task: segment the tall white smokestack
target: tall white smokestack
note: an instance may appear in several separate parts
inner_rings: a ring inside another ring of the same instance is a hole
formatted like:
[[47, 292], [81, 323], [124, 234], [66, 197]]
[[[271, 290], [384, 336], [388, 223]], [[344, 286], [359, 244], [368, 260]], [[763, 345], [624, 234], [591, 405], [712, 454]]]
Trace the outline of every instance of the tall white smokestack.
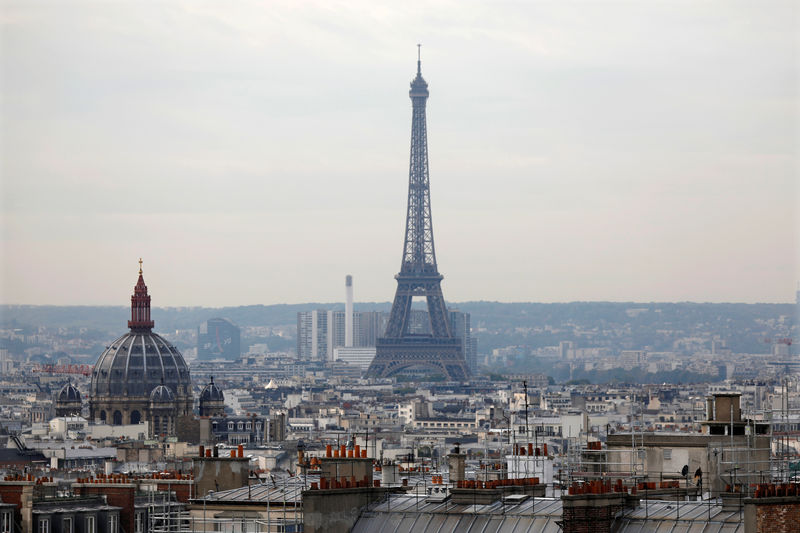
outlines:
[[353, 347], [353, 291], [352, 276], [347, 274], [346, 279], [346, 297], [345, 320], [345, 347]]

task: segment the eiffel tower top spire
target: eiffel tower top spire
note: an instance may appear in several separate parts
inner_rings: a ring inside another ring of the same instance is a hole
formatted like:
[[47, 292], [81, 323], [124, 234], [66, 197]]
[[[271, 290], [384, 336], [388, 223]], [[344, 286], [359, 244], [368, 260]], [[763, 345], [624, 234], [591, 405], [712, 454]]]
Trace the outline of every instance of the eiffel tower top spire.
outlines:
[[421, 61], [418, 54], [417, 73], [410, 85], [409, 95], [412, 101], [412, 123], [406, 234], [401, 273], [422, 273], [438, 275], [434, 246], [430, 198], [426, 117], [426, 102], [429, 95], [427, 83], [421, 75]]

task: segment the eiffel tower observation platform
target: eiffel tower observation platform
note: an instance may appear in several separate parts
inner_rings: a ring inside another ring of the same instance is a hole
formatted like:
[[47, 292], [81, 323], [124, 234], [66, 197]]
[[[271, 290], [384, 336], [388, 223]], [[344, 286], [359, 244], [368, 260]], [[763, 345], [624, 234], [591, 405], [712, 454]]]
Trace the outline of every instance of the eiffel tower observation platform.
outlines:
[[398, 339], [384, 338], [377, 339], [376, 353], [383, 355], [380, 359], [376, 356], [370, 369], [370, 375], [377, 377], [385, 377], [417, 368], [425, 368], [435, 373], [443, 374], [450, 380], [460, 381], [468, 378], [467, 368], [462, 352], [461, 340], [457, 338], [444, 339], [425, 336], [409, 336]]

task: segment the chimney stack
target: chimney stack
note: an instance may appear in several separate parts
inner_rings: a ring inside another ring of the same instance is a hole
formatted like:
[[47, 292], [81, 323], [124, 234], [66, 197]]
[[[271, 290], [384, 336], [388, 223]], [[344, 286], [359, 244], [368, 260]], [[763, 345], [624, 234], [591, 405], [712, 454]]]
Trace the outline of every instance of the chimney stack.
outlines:
[[455, 447], [451, 453], [447, 455], [447, 460], [449, 475], [449, 482], [454, 483], [466, 479], [465, 472], [465, 468], [466, 454], [461, 453], [460, 447], [460, 443], [455, 443]]
[[345, 318], [345, 347], [349, 348], [353, 347], [353, 292], [352, 275], [346, 275], [346, 295]]

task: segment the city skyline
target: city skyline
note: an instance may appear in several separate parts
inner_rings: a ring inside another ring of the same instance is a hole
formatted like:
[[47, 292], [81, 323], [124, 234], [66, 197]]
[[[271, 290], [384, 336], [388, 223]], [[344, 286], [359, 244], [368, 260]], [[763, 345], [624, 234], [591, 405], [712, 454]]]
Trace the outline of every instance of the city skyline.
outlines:
[[3, 238], [1, 302], [12, 304], [117, 304], [128, 296], [138, 257], [160, 306], [213, 306], [344, 300], [344, 275], [353, 274], [356, 301], [390, 301], [403, 231], [408, 161], [409, 110], [406, 93], [421, 41], [426, 78], [431, 87], [429, 144], [439, 263], [449, 301], [631, 301], [794, 302], [798, 276], [797, 96], [797, 6], [775, 2], [768, 11], [752, 5], [711, 2], [702, 5], [544, 4], [526, 7], [442, 4], [405, 8], [367, 3], [271, 5], [269, 10], [244, 2], [232, 9], [203, 4], [148, 5], [84, 3], [61, 7], [9, 2], [3, 12], [2, 188]]

